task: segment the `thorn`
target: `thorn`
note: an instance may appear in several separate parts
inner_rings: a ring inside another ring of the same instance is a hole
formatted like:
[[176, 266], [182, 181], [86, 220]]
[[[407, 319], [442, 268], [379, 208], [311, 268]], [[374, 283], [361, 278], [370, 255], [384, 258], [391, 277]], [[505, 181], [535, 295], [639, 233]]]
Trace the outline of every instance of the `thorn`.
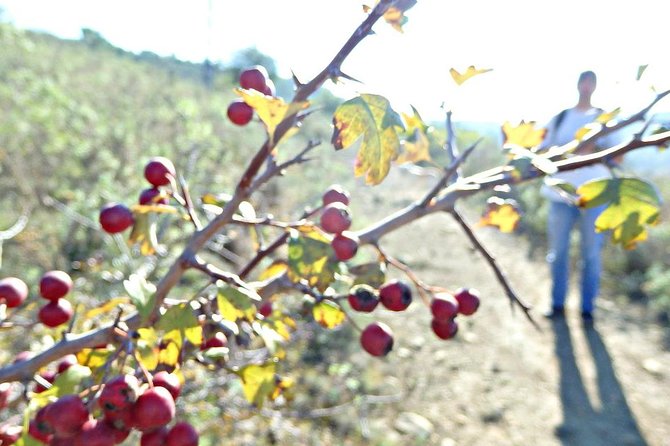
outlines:
[[301, 82], [299, 80], [296, 75], [293, 71], [291, 71], [292, 77], [292, 79], [297, 89], [301, 88], [304, 84]]
[[330, 76], [331, 80], [336, 83], [337, 83], [337, 79], [341, 77], [358, 83], [362, 83], [363, 82], [353, 77], [342, 72], [338, 67], [334, 67], [331, 71]]

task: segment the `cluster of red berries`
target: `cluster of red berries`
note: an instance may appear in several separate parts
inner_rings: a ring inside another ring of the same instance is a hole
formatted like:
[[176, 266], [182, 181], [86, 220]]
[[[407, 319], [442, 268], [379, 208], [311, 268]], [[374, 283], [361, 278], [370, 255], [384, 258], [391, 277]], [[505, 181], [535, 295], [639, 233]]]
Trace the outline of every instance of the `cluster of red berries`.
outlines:
[[338, 260], [345, 261], [354, 257], [357, 252], [359, 244], [358, 236], [346, 230], [350, 228], [352, 221], [348, 206], [349, 202], [349, 193], [339, 185], [335, 184], [330, 186], [328, 190], [322, 195], [323, 207], [320, 218], [320, 227], [326, 232], [334, 234], [331, 245]]
[[168, 424], [175, 418], [175, 402], [181, 391], [181, 385], [177, 375], [162, 371], [153, 375], [152, 386], [143, 386], [134, 375], [124, 375], [113, 378], [105, 383], [97, 399], [97, 404], [101, 417], [96, 419], [79, 395], [65, 395], [41, 408], [29, 423], [29, 435], [47, 445], [102, 446], [111, 446], [122, 443], [134, 428], [142, 433], [140, 445], [145, 446], [198, 446], [199, 434], [188, 422], [178, 422], [168, 429]]
[[[41, 308], [38, 314], [38, 319], [45, 325], [49, 327], [55, 327], [60, 325], [69, 321], [73, 314], [73, 308], [69, 301], [63, 298], [71, 291], [73, 284], [71, 277], [65, 271], [54, 270], [44, 273], [39, 282], [39, 291], [41, 296], [50, 302]], [[19, 306], [27, 299], [29, 291], [28, 287], [24, 281], [15, 277], [8, 277], [0, 280], [0, 303], [4, 303], [9, 308], [14, 308]]]
[[[144, 177], [152, 186], [140, 192], [139, 201], [139, 205], [158, 204], [168, 204], [168, 198], [161, 193], [160, 187], [168, 185], [176, 176], [176, 171], [172, 161], [164, 157], [154, 157], [149, 160], [144, 169]], [[99, 217], [99, 221], [104, 231], [111, 234], [122, 232], [134, 224], [134, 218], [131, 210], [123, 204], [113, 202], [105, 205], [101, 210]]]
[[[363, 284], [354, 286], [347, 297], [351, 308], [360, 312], [372, 312], [380, 302], [388, 310], [399, 312], [406, 310], [412, 302], [412, 294], [410, 286], [403, 280], [394, 279], [384, 284], [377, 290], [368, 285]], [[360, 342], [364, 350], [374, 356], [384, 356], [390, 352], [393, 346], [393, 334], [391, 330], [385, 323], [375, 322], [368, 325], [361, 333]]]
[[[241, 88], [259, 91], [267, 96], [274, 96], [275, 92], [274, 83], [269, 77], [267, 70], [263, 66], [258, 65], [245, 69], [240, 73], [239, 82]], [[237, 99], [230, 104], [227, 110], [227, 115], [231, 122], [242, 127], [251, 121], [254, 112], [253, 108], [241, 99]]]
[[434, 333], [441, 339], [449, 339], [455, 336], [458, 330], [458, 324], [455, 319], [458, 314], [469, 316], [475, 313], [479, 306], [480, 300], [478, 290], [471, 288], [459, 288], [453, 296], [447, 292], [435, 294], [431, 302], [431, 312], [433, 316], [431, 323], [431, 327]]
[[[469, 316], [475, 313], [480, 303], [479, 293], [476, 289], [460, 288], [453, 296], [448, 293], [438, 293], [434, 295], [430, 306], [433, 317], [431, 327], [436, 336], [444, 340], [453, 338], [458, 330], [458, 325], [455, 319], [458, 314]], [[362, 284], [352, 287], [348, 296], [348, 301], [352, 309], [361, 312], [372, 312], [380, 302], [385, 308], [393, 311], [403, 311], [408, 308], [412, 301], [411, 289], [407, 283], [401, 280], [391, 280], [383, 285], [377, 290], [368, 285]], [[392, 350], [393, 344], [393, 334], [388, 325], [380, 322], [373, 322], [362, 331], [360, 337], [360, 342], [363, 349], [373, 356], [384, 356]]]

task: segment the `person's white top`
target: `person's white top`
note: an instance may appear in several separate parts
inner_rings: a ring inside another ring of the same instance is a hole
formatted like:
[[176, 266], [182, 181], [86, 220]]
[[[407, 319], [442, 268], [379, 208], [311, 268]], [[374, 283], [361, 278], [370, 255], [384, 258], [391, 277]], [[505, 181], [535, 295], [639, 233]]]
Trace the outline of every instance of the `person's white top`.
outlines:
[[[597, 117], [602, 113], [602, 109], [592, 108], [588, 110], [581, 110], [574, 108], [566, 110], [566, 111], [558, 128], [556, 128], [557, 115], [552, 119], [547, 127], [548, 131], [541, 147], [546, 148], [557, 145], [560, 146], [568, 143], [574, 140], [576, 132], [588, 124], [594, 122]], [[559, 179], [572, 185], [576, 188], [588, 181], [601, 178], [610, 178], [611, 174], [608, 168], [602, 164], [596, 164], [584, 167], [568, 171], [559, 172], [546, 178]], [[541, 190], [542, 195], [553, 201], [570, 202], [568, 198], [562, 195], [553, 188], [544, 183]], [[609, 147], [614, 141], [609, 135], [598, 140], [598, 145], [604, 147]]]

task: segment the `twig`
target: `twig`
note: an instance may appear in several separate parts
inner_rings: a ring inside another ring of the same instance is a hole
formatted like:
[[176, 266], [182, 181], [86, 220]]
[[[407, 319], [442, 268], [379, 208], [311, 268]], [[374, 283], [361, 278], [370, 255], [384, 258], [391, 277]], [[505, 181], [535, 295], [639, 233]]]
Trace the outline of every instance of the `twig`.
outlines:
[[309, 152], [321, 144], [321, 141], [310, 140], [305, 148], [294, 157], [286, 162], [279, 164], [275, 162], [270, 163], [266, 169], [253, 183], [250, 187], [250, 191], [255, 191], [262, 185], [268, 182], [272, 178], [277, 175], [281, 175], [284, 170], [293, 165], [303, 163], [308, 161], [311, 159], [305, 157]]
[[437, 196], [440, 191], [447, 185], [454, 174], [457, 174], [458, 169], [462, 164], [466, 160], [476, 147], [480, 143], [482, 139], [480, 138], [463, 152], [459, 157], [453, 160], [450, 165], [446, 168], [440, 181], [429, 192], [420, 203], [419, 206], [424, 207], [428, 206], [433, 198]]
[[185, 207], [190, 219], [195, 226], [196, 230], [200, 230], [203, 227], [196, 213], [189, 190], [188, 186], [183, 176], [179, 175], [178, 180], [181, 191], [184, 201]]
[[460, 226], [475, 248], [480, 252], [494, 272], [499, 282], [505, 291], [511, 302], [512, 306], [515, 304], [520, 307], [530, 322], [539, 330], [541, 329], [530, 313], [530, 306], [523, 302], [512, 288], [506, 276], [491, 253], [486, 248], [474, 233], [472, 229], [457, 210], [454, 209], [449, 212]]
[[405, 273], [410, 280], [415, 284], [421, 298], [426, 306], [430, 306], [430, 298], [425, 293], [431, 290], [431, 287], [421, 280], [412, 270], [409, 266], [384, 252], [382, 248], [376, 243], [374, 245], [380, 255], [386, 263], [390, 264]]

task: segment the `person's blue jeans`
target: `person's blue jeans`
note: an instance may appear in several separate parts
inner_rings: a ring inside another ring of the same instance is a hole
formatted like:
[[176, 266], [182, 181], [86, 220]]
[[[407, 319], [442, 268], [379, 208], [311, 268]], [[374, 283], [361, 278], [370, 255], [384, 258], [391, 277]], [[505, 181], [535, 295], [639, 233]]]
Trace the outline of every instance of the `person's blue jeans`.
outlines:
[[594, 302], [599, 290], [601, 267], [601, 250], [604, 239], [604, 233], [596, 233], [595, 228], [595, 221], [606, 206], [601, 206], [588, 209], [581, 209], [573, 205], [566, 203], [551, 201], [548, 218], [548, 229], [549, 249], [547, 260], [550, 266], [553, 283], [552, 288], [552, 306], [564, 307], [569, 286], [570, 266], [569, 250], [570, 246], [570, 235], [575, 223], [579, 222], [581, 262], [581, 309], [585, 312], [592, 312], [594, 308]]

